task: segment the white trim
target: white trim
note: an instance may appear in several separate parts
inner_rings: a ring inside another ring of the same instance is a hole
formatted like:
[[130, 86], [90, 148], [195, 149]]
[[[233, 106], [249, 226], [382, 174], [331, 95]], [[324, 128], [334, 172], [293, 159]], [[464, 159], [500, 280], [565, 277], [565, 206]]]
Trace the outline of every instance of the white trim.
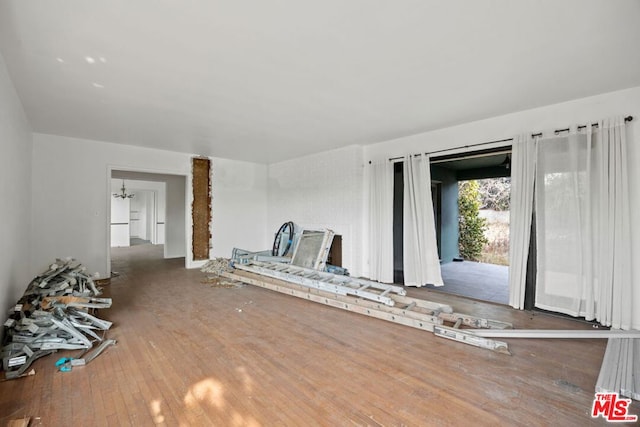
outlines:
[[482, 330], [472, 330], [474, 334], [484, 337], [517, 338], [551, 338], [555, 339], [572, 338], [598, 339], [617, 338], [640, 338], [640, 331], [628, 330], [617, 330], [619, 329], [605, 330], [596, 329], [590, 330], [563, 330], [525, 329], [505, 329], [501, 330], [493, 329], [484, 329]]

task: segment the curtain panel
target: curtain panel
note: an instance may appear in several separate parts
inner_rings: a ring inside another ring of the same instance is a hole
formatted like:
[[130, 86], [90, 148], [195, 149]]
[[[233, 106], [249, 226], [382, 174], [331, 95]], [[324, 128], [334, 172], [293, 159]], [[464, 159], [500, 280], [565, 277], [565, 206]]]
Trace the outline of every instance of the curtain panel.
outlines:
[[511, 185], [509, 247], [509, 303], [513, 308], [524, 309], [525, 288], [533, 209], [534, 191], [534, 184], [536, 169], [536, 147], [537, 141], [529, 134], [516, 136], [513, 141], [511, 163]]
[[387, 283], [393, 283], [393, 163], [387, 160], [369, 165], [369, 225], [368, 229], [369, 249], [369, 274], [371, 280]]
[[584, 130], [571, 129], [569, 133], [540, 139], [537, 144], [535, 179], [536, 240], [537, 248], [536, 307], [598, 321], [604, 325], [629, 330], [631, 321], [630, 223], [628, 198], [629, 192], [624, 118], [620, 118], [600, 121], [596, 128], [588, 124]]
[[404, 159], [403, 165], [404, 185], [403, 220], [403, 260], [404, 282], [405, 286], [422, 286], [426, 284], [440, 286], [444, 284], [442, 279], [437, 245], [434, 214], [431, 190], [430, 167], [430, 159], [428, 155], [418, 156], [407, 155]]

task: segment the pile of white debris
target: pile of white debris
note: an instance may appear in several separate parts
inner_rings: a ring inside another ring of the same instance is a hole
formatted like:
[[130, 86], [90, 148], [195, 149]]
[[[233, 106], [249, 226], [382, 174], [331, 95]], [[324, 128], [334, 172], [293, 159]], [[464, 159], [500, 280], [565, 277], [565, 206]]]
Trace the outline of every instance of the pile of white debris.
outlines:
[[230, 259], [219, 257], [208, 261], [200, 270], [205, 273], [218, 274], [222, 272], [226, 272], [234, 270], [230, 266]]
[[[43, 272], [32, 280], [24, 294], [11, 310], [5, 323], [4, 340], [0, 355], [6, 380], [28, 375], [27, 369], [37, 359], [60, 350], [82, 350], [79, 357], [60, 359], [56, 365], [62, 371], [70, 370], [72, 366], [84, 365], [100, 354], [107, 347], [116, 343], [104, 338], [106, 332], [113, 323], [94, 316], [95, 309], [111, 307], [112, 302], [111, 298], [99, 298], [102, 292], [81, 263], [72, 258], [58, 259]], [[91, 353], [87, 353], [97, 342], [98, 346]]]

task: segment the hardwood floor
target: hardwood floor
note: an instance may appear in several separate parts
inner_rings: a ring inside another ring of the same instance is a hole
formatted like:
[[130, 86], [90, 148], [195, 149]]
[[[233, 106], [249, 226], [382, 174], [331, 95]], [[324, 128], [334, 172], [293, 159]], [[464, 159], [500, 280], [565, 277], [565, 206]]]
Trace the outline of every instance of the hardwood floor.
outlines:
[[[119, 341], [86, 367], [76, 367], [69, 373], [57, 372], [53, 364], [64, 352], [35, 362], [36, 376], [0, 383], [0, 423], [26, 416], [34, 417], [34, 425], [52, 426], [175, 425], [211, 426], [418, 425], [604, 425], [604, 419], [590, 419], [595, 384], [606, 344], [605, 340], [509, 340], [512, 356], [495, 353], [433, 336], [429, 333], [328, 307], [248, 285], [232, 288], [218, 287], [206, 281], [203, 272], [183, 269], [183, 259], [161, 260], [161, 249], [153, 246], [137, 246], [113, 252], [113, 269], [119, 273], [109, 287], [114, 307], [99, 312], [98, 316], [115, 322], [108, 336]], [[410, 295], [450, 304], [458, 311], [512, 322], [519, 328], [585, 328], [585, 324], [546, 315], [520, 312], [501, 306], [460, 298], [423, 289], [409, 289]], [[634, 401], [630, 413], [640, 415], [640, 405]]]

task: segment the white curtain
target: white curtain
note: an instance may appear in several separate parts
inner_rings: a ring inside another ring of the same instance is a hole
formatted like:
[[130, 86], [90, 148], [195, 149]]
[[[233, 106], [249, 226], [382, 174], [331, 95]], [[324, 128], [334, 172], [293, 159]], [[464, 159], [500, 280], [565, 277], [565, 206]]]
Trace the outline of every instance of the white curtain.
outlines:
[[429, 156], [413, 156], [409, 155], [404, 158], [403, 166], [404, 182], [403, 222], [403, 260], [404, 282], [405, 286], [421, 286], [428, 284], [439, 286], [443, 285], [438, 254], [434, 216], [431, 192], [430, 167], [430, 161]]
[[629, 330], [631, 322], [630, 222], [629, 215], [627, 161], [624, 118], [600, 121], [598, 127], [587, 126], [583, 131], [572, 129], [568, 134], [541, 139], [537, 146], [537, 168], [535, 189], [537, 252], [536, 307], [598, 321], [607, 326]]
[[370, 279], [386, 283], [393, 283], [393, 183], [394, 175], [392, 162], [387, 160], [369, 165], [369, 228], [368, 232], [369, 244], [369, 273]]
[[536, 167], [536, 142], [529, 134], [515, 137], [513, 141], [511, 163], [511, 185], [509, 245], [509, 303], [513, 308], [524, 309], [525, 287], [530, 240], [534, 193], [534, 183]]

